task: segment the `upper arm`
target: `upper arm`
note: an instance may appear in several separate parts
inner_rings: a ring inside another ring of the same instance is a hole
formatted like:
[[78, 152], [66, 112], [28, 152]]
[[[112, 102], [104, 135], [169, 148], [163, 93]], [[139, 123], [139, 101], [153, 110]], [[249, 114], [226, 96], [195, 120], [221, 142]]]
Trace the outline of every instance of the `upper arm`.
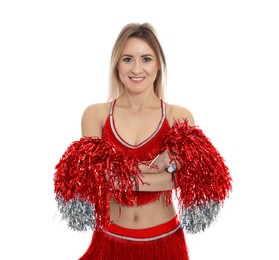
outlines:
[[83, 113], [81, 123], [82, 137], [89, 136], [93, 136], [101, 138], [102, 136], [102, 131], [104, 123], [108, 114], [108, 105], [105, 103], [101, 104], [94, 104], [87, 107]]
[[172, 126], [175, 120], [180, 120], [181, 122], [185, 119], [187, 119], [190, 126], [194, 126], [195, 124], [194, 118], [190, 110], [184, 107], [175, 105], [169, 105], [169, 111], [167, 115], [169, 121]]

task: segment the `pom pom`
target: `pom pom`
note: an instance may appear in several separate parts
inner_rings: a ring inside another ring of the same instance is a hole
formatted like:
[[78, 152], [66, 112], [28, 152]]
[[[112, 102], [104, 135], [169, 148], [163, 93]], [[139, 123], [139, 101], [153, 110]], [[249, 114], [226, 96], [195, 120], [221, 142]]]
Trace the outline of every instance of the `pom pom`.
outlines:
[[85, 231], [90, 230], [88, 229], [94, 230], [95, 225], [94, 210], [94, 205], [93, 205], [89, 202], [77, 199], [72, 199], [67, 202], [61, 197], [57, 197], [56, 200], [57, 200], [58, 208], [59, 212], [61, 213], [62, 219], [66, 221], [68, 225], [68, 227], [76, 231]]
[[219, 202], [209, 201], [211, 202], [206, 202], [201, 205], [197, 205], [197, 204], [190, 207], [183, 207], [182, 211], [181, 212], [181, 225], [183, 229], [187, 232], [192, 234], [197, 233], [203, 231], [211, 225], [216, 219], [216, 218], [220, 211], [221, 207], [221, 203]]
[[110, 213], [110, 200], [113, 196], [118, 203], [122, 203], [128, 205], [133, 205], [134, 201], [133, 188], [134, 184], [141, 180], [139, 176], [138, 162], [135, 159], [123, 156], [117, 153], [112, 145], [108, 142], [96, 137], [85, 137], [72, 143], [68, 148], [56, 166], [56, 170], [54, 178], [54, 190], [58, 199], [62, 198], [66, 206], [72, 200], [76, 201], [77, 198], [82, 201], [86, 201], [94, 206], [95, 210], [96, 229], [106, 229], [109, 223]]
[[[197, 126], [189, 126], [187, 120], [183, 122], [176, 121], [174, 125], [166, 136], [164, 149], [168, 149], [170, 158], [176, 163], [177, 169], [175, 174], [176, 194], [178, 198], [180, 207], [184, 213], [181, 215], [190, 214], [188, 219], [184, 217], [185, 226], [194, 225], [193, 227], [186, 228], [193, 232], [196, 230], [202, 230], [210, 224], [219, 210], [216, 210], [216, 205], [221, 205], [232, 189], [231, 182], [231, 176], [223, 158], [211, 142]], [[204, 224], [201, 224], [202, 220], [204, 220]]]

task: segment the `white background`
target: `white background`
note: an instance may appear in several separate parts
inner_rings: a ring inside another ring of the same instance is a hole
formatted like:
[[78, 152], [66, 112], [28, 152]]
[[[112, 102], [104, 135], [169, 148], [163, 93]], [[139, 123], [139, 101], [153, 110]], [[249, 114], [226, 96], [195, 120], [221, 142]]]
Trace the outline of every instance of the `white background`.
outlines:
[[279, 11], [276, 1], [221, 0], [193, 1], [122, 1], [74, 1], [70, 0], [22, 1], [5, 0], [0, 2], [0, 101], [1, 203], [0, 226], [1, 241], [0, 259], [76, 260], [85, 252], [90, 242], [91, 233], [77, 233], [68, 229], [56, 214], [53, 190], [54, 167], [69, 144], [80, 137], [80, 121], [82, 113], [87, 105], [97, 102], [105, 102], [107, 97], [108, 73], [110, 53], [116, 37], [123, 26], [130, 22], [151, 22], [158, 31], [168, 62], [168, 87], [166, 101], [188, 107], [194, 115], [196, 122], [212, 140], [226, 160], [233, 178], [233, 192], [227, 201], [218, 221], [205, 233], [187, 236], [191, 260], [279, 259], [278, 246], [278, 144], [278, 95], [275, 91], [279, 84], [279, 38]]

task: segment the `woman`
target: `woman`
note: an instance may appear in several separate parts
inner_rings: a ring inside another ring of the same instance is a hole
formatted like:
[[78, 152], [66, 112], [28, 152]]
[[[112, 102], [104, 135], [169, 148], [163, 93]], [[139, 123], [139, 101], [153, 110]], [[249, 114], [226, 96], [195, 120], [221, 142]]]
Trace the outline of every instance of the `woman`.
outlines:
[[[86, 253], [79, 259], [189, 259], [183, 229], [193, 233], [203, 230], [214, 220], [222, 202], [231, 188], [228, 170], [218, 152], [198, 128], [194, 126], [194, 118], [189, 110], [179, 106], [167, 104], [163, 101], [166, 73], [166, 65], [165, 56], [154, 29], [150, 24], [128, 24], [121, 31], [112, 50], [110, 77], [110, 102], [91, 105], [84, 111], [82, 119], [82, 138], [70, 146], [56, 167], [55, 186], [59, 208], [70, 227], [79, 230], [86, 229], [90, 224], [95, 228], [91, 244]], [[175, 189], [179, 202], [179, 212], [174, 208], [172, 197], [172, 189]]]

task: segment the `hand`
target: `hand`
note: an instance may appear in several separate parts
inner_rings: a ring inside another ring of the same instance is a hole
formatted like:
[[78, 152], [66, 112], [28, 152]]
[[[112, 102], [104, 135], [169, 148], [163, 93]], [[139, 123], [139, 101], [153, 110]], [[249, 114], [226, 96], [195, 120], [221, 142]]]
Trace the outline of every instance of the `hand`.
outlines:
[[152, 173], [160, 173], [166, 170], [166, 166], [171, 160], [170, 158], [167, 150], [166, 150], [158, 156], [152, 163], [149, 167], [150, 169], [152, 166], [153, 170]]

